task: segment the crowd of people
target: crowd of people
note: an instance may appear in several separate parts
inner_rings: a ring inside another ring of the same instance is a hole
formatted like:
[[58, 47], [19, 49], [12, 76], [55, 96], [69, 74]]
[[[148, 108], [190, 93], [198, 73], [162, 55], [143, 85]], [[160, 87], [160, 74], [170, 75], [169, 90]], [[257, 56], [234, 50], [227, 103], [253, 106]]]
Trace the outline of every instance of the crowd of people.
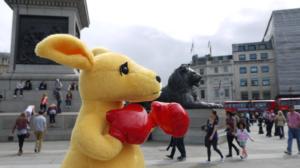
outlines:
[[[252, 115], [246, 112], [241, 114], [226, 112], [226, 133], [228, 148], [228, 154], [224, 156], [222, 152], [218, 147], [218, 140], [219, 118], [216, 111], [213, 110], [210, 115], [210, 116], [205, 125], [202, 126], [202, 130], [206, 132], [204, 140], [204, 145], [207, 150], [207, 163], [211, 163], [211, 147], [220, 157], [220, 161], [223, 162], [225, 157], [228, 158], [233, 157], [232, 149], [234, 149], [236, 155], [240, 157], [242, 160], [247, 159], [248, 155], [247, 146], [247, 141], [249, 140], [254, 141], [250, 134], [250, 128], [256, 121], [259, 128], [258, 134], [264, 134], [264, 125], [266, 130], [266, 137], [271, 137], [273, 132], [273, 125], [275, 125], [274, 130], [274, 136], [279, 136], [280, 140], [285, 138], [284, 129], [286, 123], [288, 127], [288, 131], [287, 148], [284, 152], [288, 155], [292, 155], [292, 145], [293, 139], [296, 139], [298, 147], [298, 154], [300, 154], [300, 113], [296, 112], [293, 106], [289, 106], [289, 111], [285, 114], [281, 111], [276, 112], [272, 111], [267, 111], [263, 113], [256, 113]], [[186, 153], [184, 143], [184, 137], [179, 138], [171, 137], [170, 143], [166, 150], [172, 149], [171, 154], [166, 156], [169, 159], [173, 159], [175, 153], [176, 147], [179, 151], [180, 155], [177, 159], [178, 161], [182, 161], [186, 159]]]
[[[56, 103], [49, 104], [49, 101], [47, 93], [42, 94], [40, 101], [40, 106], [38, 112], [35, 111], [36, 108], [35, 105], [28, 105], [26, 109], [22, 112], [20, 114], [17, 118], [14, 124], [10, 138], [13, 138], [14, 134], [17, 134], [19, 148], [18, 155], [22, 155], [23, 151], [23, 145], [25, 139], [30, 137], [31, 134], [34, 134], [36, 140], [36, 144], [34, 150], [36, 153], [40, 152], [44, 136], [47, 129], [47, 123], [46, 116], [49, 116], [49, 127], [55, 127], [55, 119], [57, 114], [61, 112], [61, 108], [62, 96], [61, 92], [63, 85], [60, 79], [56, 79], [54, 86], [53, 95], [56, 101]], [[23, 90], [32, 90], [32, 84], [30, 80], [24, 81], [26, 82], [21, 81], [17, 82], [16, 88], [14, 92], [14, 96], [16, 98], [18, 91], [20, 96], [23, 96]], [[78, 90], [78, 85], [73, 81], [68, 87], [68, 89], [65, 100], [66, 108], [70, 109], [72, 104], [72, 91]], [[47, 83], [43, 80], [39, 85], [38, 90], [47, 90]]]

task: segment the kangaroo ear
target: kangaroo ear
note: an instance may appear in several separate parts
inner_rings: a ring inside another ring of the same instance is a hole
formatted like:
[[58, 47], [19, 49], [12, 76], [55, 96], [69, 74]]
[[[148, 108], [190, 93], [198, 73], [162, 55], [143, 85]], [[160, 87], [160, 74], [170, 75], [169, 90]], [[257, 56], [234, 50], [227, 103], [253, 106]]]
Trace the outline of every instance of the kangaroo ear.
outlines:
[[98, 48], [94, 48], [92, 51], [92, 52], [94, 56], [109, 52], [109, 50], [105, 48], [96, 47]]
[[47, 37], [41, 41], [36, 45], [35, 51], [36, 55], [45, 58], [52, 60], [60, 64], [62, 64], [70, 67], [84, 70], [88, 70], [92, 68], [94, 63], [93, 53], [87, 49], [87, 48], [82, 41], [75, 37], [71, 35], [65, 34], [54, 34], [56, 35], [51, 35]]

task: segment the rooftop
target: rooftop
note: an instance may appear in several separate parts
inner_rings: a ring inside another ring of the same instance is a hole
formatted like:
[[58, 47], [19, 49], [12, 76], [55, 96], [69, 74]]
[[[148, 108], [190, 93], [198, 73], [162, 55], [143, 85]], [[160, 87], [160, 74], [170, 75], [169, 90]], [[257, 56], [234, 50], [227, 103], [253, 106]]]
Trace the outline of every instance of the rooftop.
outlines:
[[193, 55], [192, 60], [192, 65], [201, 64], [205, 64], [209, 61], [228, 61], [233, 59], [232, 55], [223, 55], [215, 56], [207, 55], [199, 57], [196, 53], [196, 55]]
[[243, 52], [250, 51], [265, 50], [269, 50], [273, 49], [271, 41], [263, 41], [261, 42], [256, 42], [246, 43], [242, 43], [232, 44], [232, 51], [235, 52]]
[[0, 52], [0, 57], [9, 57], [10, 55], [10, 53], [2, 52]]

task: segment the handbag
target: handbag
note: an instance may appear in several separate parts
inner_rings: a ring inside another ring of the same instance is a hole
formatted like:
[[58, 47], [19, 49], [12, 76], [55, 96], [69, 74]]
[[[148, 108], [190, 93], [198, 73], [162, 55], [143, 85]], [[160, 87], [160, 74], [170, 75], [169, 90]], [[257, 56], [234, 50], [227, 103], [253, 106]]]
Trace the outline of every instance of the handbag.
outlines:
[[11, 142], [14, 140], [14, 135], [13, 134], [9, 134], [8, 137], [8, 141]]
[[29, 131], [25, 134], [25, 138], [29, 138], [30, 136], [30, 132]]

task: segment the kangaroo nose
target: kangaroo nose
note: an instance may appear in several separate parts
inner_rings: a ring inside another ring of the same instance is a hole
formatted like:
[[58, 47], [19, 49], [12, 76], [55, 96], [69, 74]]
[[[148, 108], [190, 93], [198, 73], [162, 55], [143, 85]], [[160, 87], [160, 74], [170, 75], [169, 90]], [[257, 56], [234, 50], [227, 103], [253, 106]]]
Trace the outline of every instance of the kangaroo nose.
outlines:
[[156, 76], [156, 80], [160, 83], [161, 82], [161, 78], [158, 76]]

